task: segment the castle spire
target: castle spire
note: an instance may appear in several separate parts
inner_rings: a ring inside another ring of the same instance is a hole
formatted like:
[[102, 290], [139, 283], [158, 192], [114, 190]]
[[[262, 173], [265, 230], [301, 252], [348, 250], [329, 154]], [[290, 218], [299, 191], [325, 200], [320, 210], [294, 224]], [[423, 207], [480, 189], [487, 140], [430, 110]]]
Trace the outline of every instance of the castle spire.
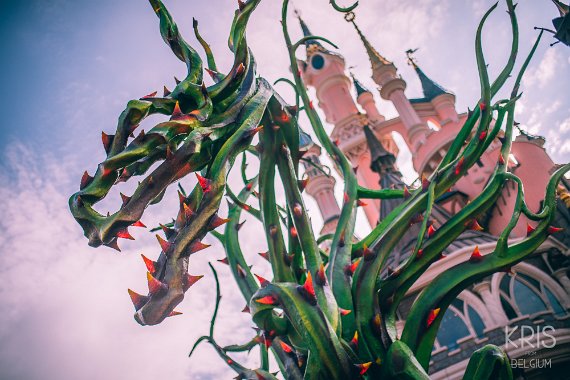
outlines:
[[362, 94], [367, 93], [371, 93], [371, 91], [367, 88], [357, 79], [353, 73], [350, 73], [351, 77], [352, 77], [353, 81], [356, 91], [357, 98], [361, 96]]
[[345, 15], [346, 21], [351, 22], [355, 28], [366, 50], [370, 60], [373, 67], [379, 65], [390, 65], [393, 63], [384, 57], [375, 49], [362, 32], [358, 26], [355, 21], [355, 17], [354, 13], [350, 12]]
[[372, 170], [382, 176], [383, 174], [390, 173], [397, 173], [401, 178], [401, 175], [395, 166], [396, 158], [392, 153], [386, 150], [382, 143], [378, 140], [376, 136], [369, 126], [365, 125], [363, 128], [367, 144], [370, 152], [371, 168]]
[[422, 69], [418, 66], [416, 58], [412, 54], [419, 49], [408, 49], [406, 53], [408, 60], [408, 64], [412, 66], [415, 70], [418, 75], [422, 86], [424, 97], [422, 100], [429, 101], [440, 95], [446, 94], [450, 94], [450, 92], [434, 81], [425, 74]]
[[[315, 51], [328, 52], [328, 50], [321, 44], [319, 40], [314, 39], [310, 39], [304, 42], [307, 51], [307, 55], [313, 54]], [[308, 26], [302, 18], [299, 11], [295, 8], [295, 14], [299, 21], [304, 37], [315, 36], [311, 32]]]

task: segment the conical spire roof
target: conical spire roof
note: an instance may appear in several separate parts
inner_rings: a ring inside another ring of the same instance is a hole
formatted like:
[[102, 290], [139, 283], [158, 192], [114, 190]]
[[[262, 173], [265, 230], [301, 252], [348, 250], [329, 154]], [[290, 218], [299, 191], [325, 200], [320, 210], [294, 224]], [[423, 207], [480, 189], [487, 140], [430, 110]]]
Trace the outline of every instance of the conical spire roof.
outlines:
[[352, 19], [347, 19], [352, 23], [360, 37], [369, 57], [371, 63], [374, 68], [374, 66], [389, 65], [393, 63], [384, 57], [375, 49], [362, 32], [354, 20], [353, 16]]
[[370, 151], [371, 159], [371, 169], [381, 175], [384, 173], [398, 173], [401, 177], [401, 175], [395, 167], [395, 163], [396, 159], [394, 155], [386, 150], [381, 142], [377, 138], [368, 125], [364, 126], [364, 132], [368, 147]]
[[[298, 12], [296, 12], [304, 37], [314, 36], [314, 34], [312, 33], [307, 25]], [[312, 45], [316, 45], [324, 49], [322, 45], [319, 41], [314, 39], [311, 39], [304, 42], [307, 48]]]
[[351, 76], [353, 80], [354, 84], [356, 90], [357, 98], [361, 95], [365, 93], [371, 93], [371, 91], [367, 88], [351, 73]]
[[412, 65], [419, 77], [422, 87], [424, 97], [420, 99], [415, 99], [411, 100], [412, 102], [429, 101], [440, 95], [445, 94], [451, 94], [451, 92], [447, 90], [429, 77], [428, 77], [418, 65], [415, 59], [412, 55], [417, 49], [409, 49], [406, 53], [408, 57], [408, 63]]

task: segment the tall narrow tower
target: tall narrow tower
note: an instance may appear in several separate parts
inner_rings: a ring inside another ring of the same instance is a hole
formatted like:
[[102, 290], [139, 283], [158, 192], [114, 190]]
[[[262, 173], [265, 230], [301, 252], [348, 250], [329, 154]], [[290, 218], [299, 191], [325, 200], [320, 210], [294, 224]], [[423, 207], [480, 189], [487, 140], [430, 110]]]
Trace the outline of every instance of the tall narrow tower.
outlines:
[[322, 235], [334, 232], [341, 211], [334, 195], [335, 178], [325, 171], [327, 168], [322, 165], [320, 161], [321, 149], [318, 145], [314, 143], [309, 135], [299, 127], [300, 137], [300, 151], [304, 152], [302, 164], [303, 163], [305, 174], [308, 180], [305, 190], [316, 201], [323, 220], [323, 227], [320, 234]]
[[[376, 107], [372, 93], [365, 88], [361, 83], [355, 80], [356, 95], [358, 103], [366, 113], [360, 111], [351, 91], [352, 81], [345, 71], [346, 65], [344, 58], [340, 55], [326, 49], [316, 40], [309, 40], [305, 42], [307, 57], [305, 61], [299, 61], [302, 79], [307, 86], [315, 88], [318, 100], [318, 104], [324, 113], [328, 123], [334, 125], [331, 138], [337, 142], [339, 147], [349, 159], [354, 167], [358, 167], [357, 177], [360, 184], [369, 188], [375, 189], [379, 188], [379, 176], [370, 169], [370, 157], [363, 130], [364, 125], [377, 126], [385, 120]], [[371, 225], [376, 225], [379, 211], [379, 201], [373, 201], [363, 208]], [[388, 150], [397, 155], [398, 149], [390, 134], [386, 134], [382, 140]], [[299, 17], [300, 24], [305, 36], [311, 36], [312, 34], [304, 21]]]
[[430, 130], [427, 126], [420, 118], [405, 94], [406, 83], [397, 73], [397, 69], [395, 65], [380, 54], [370, 43], [358, 27], [353, 18], [351, 21], [356, 29], [365, 47], [369, 57], [373, 73], [372, 78], [380, 87], [380, 94], [383, 99], [391, 101], [394, 105], [398, 113], [405, 128], [404, 138], [413, 154], [423, 143]]

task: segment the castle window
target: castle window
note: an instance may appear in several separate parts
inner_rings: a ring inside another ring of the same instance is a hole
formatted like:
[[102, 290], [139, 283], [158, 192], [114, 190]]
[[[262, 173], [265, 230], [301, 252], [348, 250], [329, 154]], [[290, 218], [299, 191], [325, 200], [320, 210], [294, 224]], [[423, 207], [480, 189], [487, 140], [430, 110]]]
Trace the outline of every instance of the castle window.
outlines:
[[440, 128], [439, 124], [431, 120], [428, 120], [427, 123], [428, 127], [432, 130], [437, 131], [439, 131], [441, 127]]
[[325, 61], [323, 56], [319, 54], [315, 54], [311, 59], [311, 63], [312, 67], [316, 70], [320, 70], [324, 67]]
[[438, 332], [437, 339], [439, 346], [446, 346], [449, 351], [458, 348], [458, 341], [467, 337], [482, 337], [484, 334], [485, 325], [481, 317], [474, 306], [458, 298], [453, 301], [444, 315]]
[[500, 281], [499, 289], [502, 305], [508, 318], [512, 319], [523, 316], [532, 315], [545, 311], [550, 311], [557, 315], [561, 315], [565, 314], [565, 310], [549, 288], [541, 281], [526, 274], [518, 273], [514, 276], [510, 274], [504, 274]]

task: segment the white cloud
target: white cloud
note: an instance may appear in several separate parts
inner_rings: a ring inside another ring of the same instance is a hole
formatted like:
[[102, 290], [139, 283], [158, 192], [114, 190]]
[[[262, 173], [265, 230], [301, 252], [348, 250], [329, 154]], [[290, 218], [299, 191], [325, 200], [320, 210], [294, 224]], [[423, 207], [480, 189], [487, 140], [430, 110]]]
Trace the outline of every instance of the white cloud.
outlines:
[[547, 49], [538, 67], [530, 69], [523, 79], [523, 85], [530, 87], [536, 86], [541, 89], [548, 85], [548, 84], [554, 77], [558, 68], [559, 68], [560, 56], [556, 49]]
[[[185, 314], [168, 320], [156, 327], [141, 327], [132, 319], [133, 309], [126, 291], [128, 287], [143, 292], [146, 288], [145, 271], [139, 253], [155, 256], [158, 251], [154, 236], [142, 229], [131, 229], [137, 241], [121, 241], [123, 252], [119, 254], [107, 248], [91, 249], [67, 208], [67, 198], [81, 176], [64, 157], [39, 156], [20, 144], [6, 152], [0, 178], [0, 208], [4, 211], [0, 223], [0, 274], [2, 281], [0, 296], [3, 311], [0, 316], [0, 377], [7, 379], [38, 379], [42, 378], [79, 379], [207, 379], [231, 378], [235, 376], [211, 348], [200, 347], [192, 359], [186, 357], [195, 339], [208, 331], [214, 297], [214, 281], [206, 263], [224, 257], [222, 248], [217, 244], [190, 259], [191, 273], [207, 275], [192, 288], [179, 308]], [[240, 312], [245, 304], [226, 265], [216, 264], [222, 283], [223, 296], [216, 335], [221, 344], [243, 343], [253, 336], [250, 317]], [[165, 200], [166, 206], [148, 210], [143, 220], [151, 226], [158, 220], [167, 220], [176, 209], [176, 195], [172, 193]], [[256, 232], [245, 224], [244, 251], [249, 255], [257, 256], [257, 240], [251, 236]], [[253, 352], [250, 357], [238, 356], [242, 363], [255, 367], [258, 359]], [[255, 263], [261, 273], [263, 269], [258, 259]]]

